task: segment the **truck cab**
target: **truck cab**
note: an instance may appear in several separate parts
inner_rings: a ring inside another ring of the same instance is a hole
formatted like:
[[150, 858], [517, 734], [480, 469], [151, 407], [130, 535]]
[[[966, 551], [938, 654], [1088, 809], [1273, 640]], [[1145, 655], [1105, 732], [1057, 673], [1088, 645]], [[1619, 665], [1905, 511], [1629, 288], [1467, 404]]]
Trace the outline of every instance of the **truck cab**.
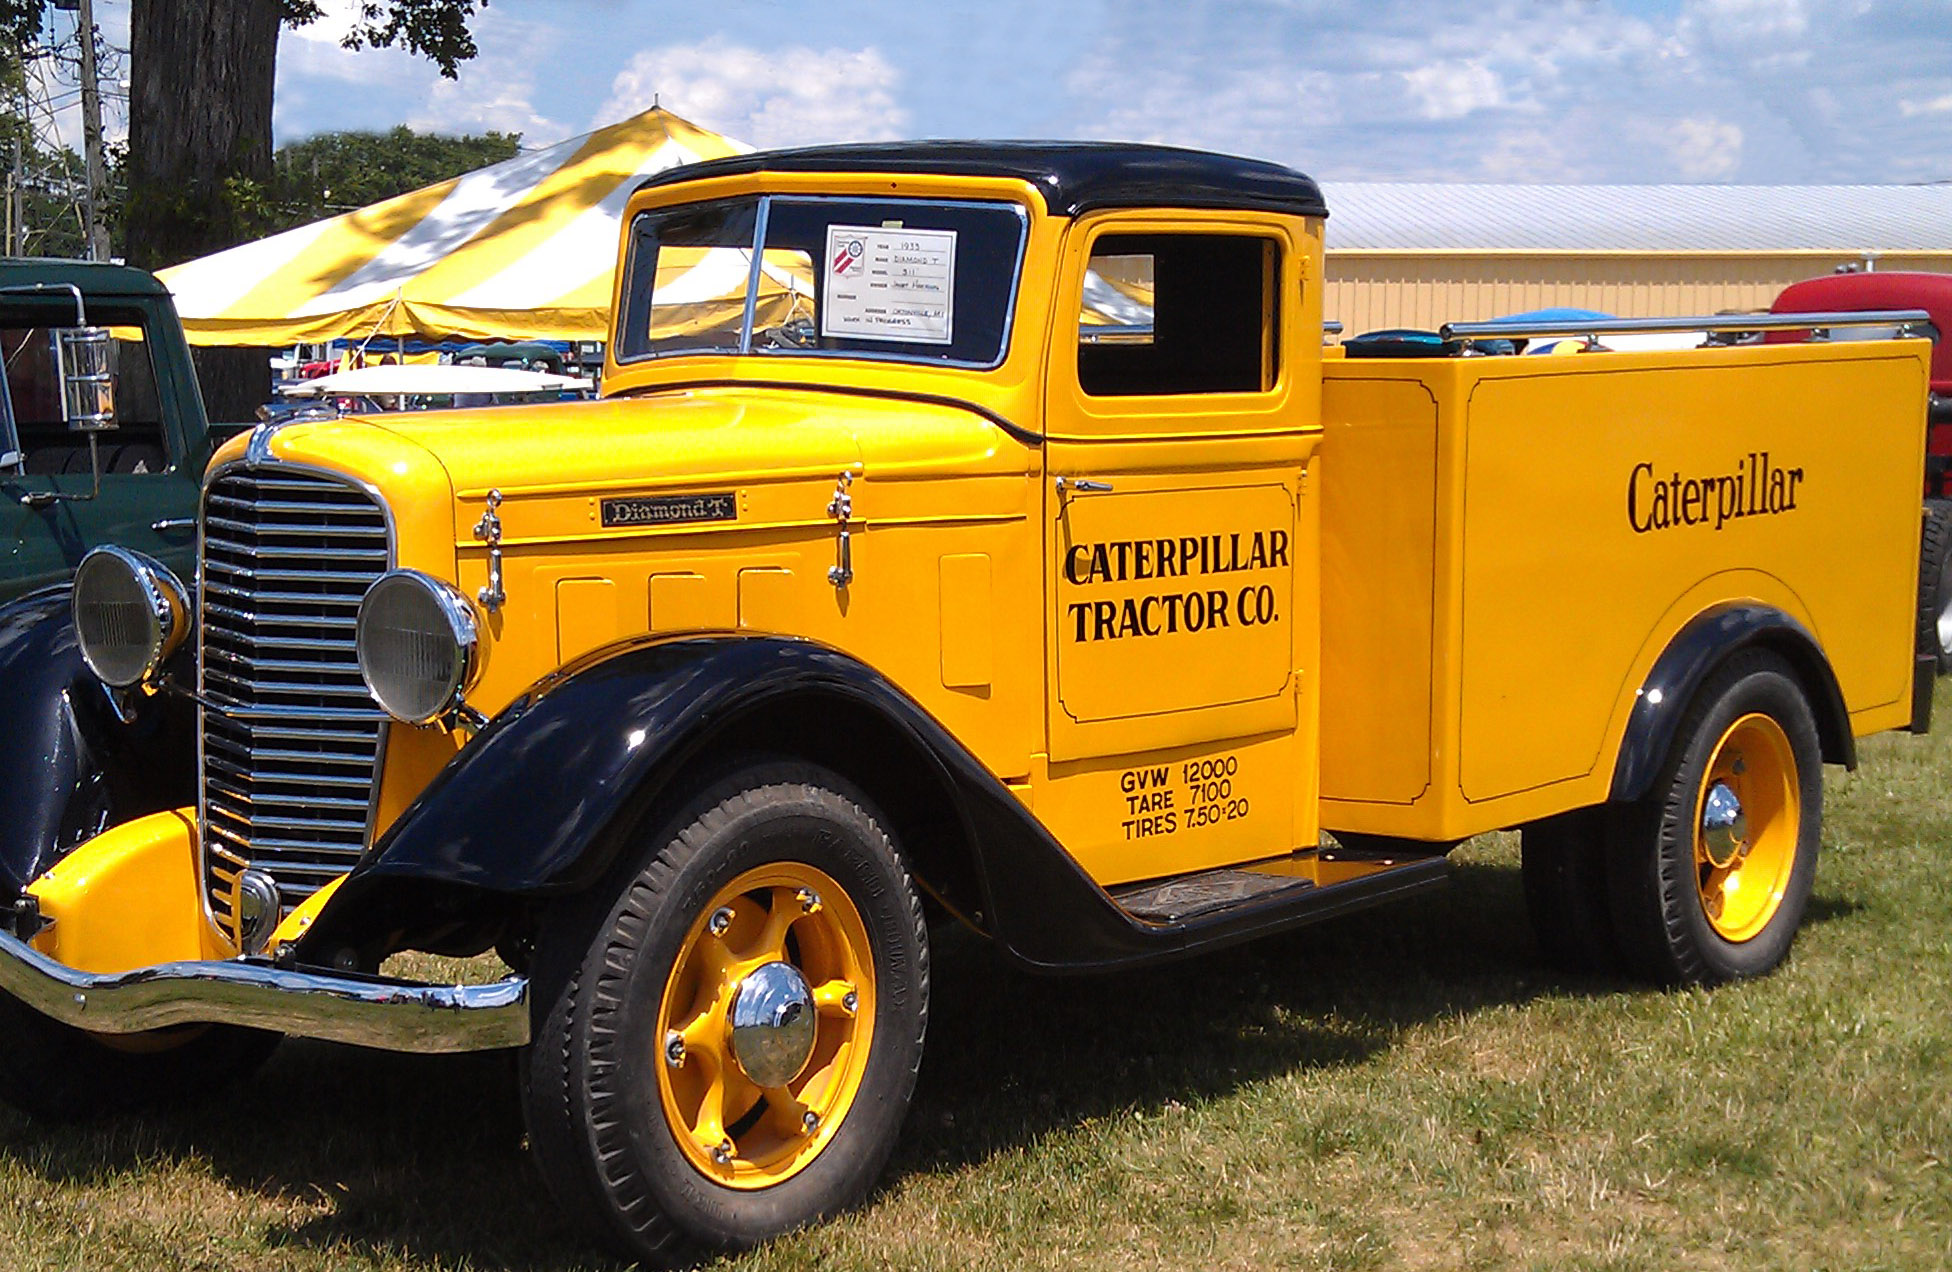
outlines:
[[[1279, 165], [1145, 145], [924, 143], [749, 154], [652, 176], [627, 206], [602, 402], [267, 424], [219, 449], [204, 479], [193, 581], [141, 552], [105, 548], [82, 563], [73, 609], [80, 648], [112, 702], [191, 701], [197, 714], [197, 802], [110, 828], [24, 883], [0, 943], [0, 1003], [21, 1043], [0, 1055], [0, 1095], [42, 1112], [165, 1073], [243, 1072], [270, 1031], [420, 1051], [520, 1047], [530, 1144], [560, 1200], [638, 1256], [754, 1243], [860, 1197], [893, 1147], [926, 1037], [930, 919], [964, 923], [1025, 968], [1080, 973], [1187, 955], [1441, 886], [1456, 841], [1500, 826], [1524, 828], [1527, 899], [1546, 954], [1684, 984], [1762, 975], [1787, 955], [1815, 877], [1824, 763], [1852, 764], [1857, 735], [1921, 722], [1914, 600], [1925, 341], [1559, 357], [1322, 358], [1323, 197], [1312, 179]], [[432, 986], [381, 974], [401, 950], [500, 955], [509, 975], [492, 985]]]

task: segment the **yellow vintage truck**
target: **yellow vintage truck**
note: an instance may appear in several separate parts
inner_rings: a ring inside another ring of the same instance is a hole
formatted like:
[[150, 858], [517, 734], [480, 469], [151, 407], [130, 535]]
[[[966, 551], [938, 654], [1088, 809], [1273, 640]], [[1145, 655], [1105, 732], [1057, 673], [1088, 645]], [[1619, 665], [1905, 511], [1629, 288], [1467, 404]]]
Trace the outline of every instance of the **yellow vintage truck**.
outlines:
[[[1851, 765], [1857, 736], [1926, 724], [1934, 647], [1921, 648], [1916, 594], [1927, 340], [1755, 344], [1677, 353], [1496, 356], [1478, 328], [1422, 358], [1324, 354], [1322, 194], [1309, 177], [1271, 164], [1148, 146], [928, 143], [750, 154], [651, 177], [629, 202], [601, 402], [267, 424], [220, 450], [205, 477], [195, 578], [121, 548], [92, 553], [73, 587], [73, 638], [123, 719], [172, 703], [196, 713], [198, 788], [182, 807], [114, 825], [25, 884], [0, 935], [0, 1096], [55, 1117], [240, 1075], [282, 1034], [425, 1052], [517, 1047], [531, 1149], [561, 1206], [642, 1257], [755, 1242], [857, 1200], [873, 1185], [897, 1134], [924, 1049], [931, 918], [967, 924], [1022, 966], [1086, 972], [1187, 955], [1436, 887], [1457, 841], [1519, 826], [1527, 900], [1548, 956], [1678, 984], [1760, 975], [1786, 956], [1817, 867], [1823, 763]], [[512, 974], [489, 985], [428, 985], [381, 973], [392, 954], [501, 955]]]

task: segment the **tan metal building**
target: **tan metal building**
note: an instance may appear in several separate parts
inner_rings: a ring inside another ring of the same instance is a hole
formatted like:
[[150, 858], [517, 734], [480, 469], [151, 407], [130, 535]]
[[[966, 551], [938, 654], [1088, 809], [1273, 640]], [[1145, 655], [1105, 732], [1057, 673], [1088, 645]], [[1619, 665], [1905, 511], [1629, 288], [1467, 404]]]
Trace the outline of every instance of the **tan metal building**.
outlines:
[[1765, 308], [1785, 285], [1845, 265], [1952, 273], [1952, 184], [1896, 186], [1526, 185], [1387, 183], [1323, 183], [1328, 206], [1326, 317], [1342, 321], [1348, 334], [1391, 327], [1432, 329], [1447, 321], [1479, 320], [1546, 307], [1573, 306], [1629, 317], [1675, 316]]

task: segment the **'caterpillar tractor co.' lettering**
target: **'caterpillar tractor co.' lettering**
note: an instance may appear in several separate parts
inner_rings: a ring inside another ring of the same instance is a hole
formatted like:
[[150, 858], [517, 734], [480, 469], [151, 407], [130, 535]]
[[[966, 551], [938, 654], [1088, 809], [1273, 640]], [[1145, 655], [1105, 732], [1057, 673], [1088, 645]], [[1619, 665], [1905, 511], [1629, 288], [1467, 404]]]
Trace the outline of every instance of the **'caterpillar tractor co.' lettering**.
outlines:
[[[1311, 179], [1274, 165], [1156, 147], [919, 143], [750, 154], [651, 177], [630, 201], [601, 402], [267, 424], [223, 447], [204, 478], [195, 576], [112, 547], [84, 561], [63, 618], [96, 676], [104, 766], [149, 762], [173, 712], [195, 739], [195, 784], [169, 809], [137, 808], [38, 872], [0, 861], [14, 899], [0, 941], [0, 1096], [50, 1116], [241, 1075], [282, 1034], [425, 1052], [517, 1047], [531, 1147], [559, 1203], [640, 1255], [753, 1243], [861, 1198], [894, 1144], [925, 1045], [931, 917], [967, 924], [1024, 967], [1086, 972], [1187, 955], [1415, 893], [1443, 882], [1448, 849], [1480, 831], [1521, 827], [1526, 897], [1547, 955], [1679, 984], [1763, 974], [1790, 949], [1816, 870], [1824, 763], [1851, 765], [1858, 736], [1925, 724], [1936, 644], [1921, 644], [1916, 585], [1928, 341], [1902, 338], [1540, 358], [1477, 355], [1514, 328], [1458, 326], [1439, 355], [1375, 358], [1322, 346], [1323, 199]], [[513, 974], [490, 985], [425, 985], [380, 972], [407, 950], [503, 957]], [[5, 775], [38, 808], [70, 798]]]

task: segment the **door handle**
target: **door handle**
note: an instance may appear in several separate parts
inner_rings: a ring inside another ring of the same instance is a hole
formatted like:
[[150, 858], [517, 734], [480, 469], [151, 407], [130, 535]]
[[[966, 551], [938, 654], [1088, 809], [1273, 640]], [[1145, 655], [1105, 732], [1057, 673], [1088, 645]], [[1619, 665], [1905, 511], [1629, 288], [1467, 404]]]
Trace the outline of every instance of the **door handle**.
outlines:
[[1059, 493], [1069, 490], [1086, 493], [1097, 492], [1110, 492], [1114, 489], [1111, 483], [1092, 479], [1058, 477], [1054, 480]]

